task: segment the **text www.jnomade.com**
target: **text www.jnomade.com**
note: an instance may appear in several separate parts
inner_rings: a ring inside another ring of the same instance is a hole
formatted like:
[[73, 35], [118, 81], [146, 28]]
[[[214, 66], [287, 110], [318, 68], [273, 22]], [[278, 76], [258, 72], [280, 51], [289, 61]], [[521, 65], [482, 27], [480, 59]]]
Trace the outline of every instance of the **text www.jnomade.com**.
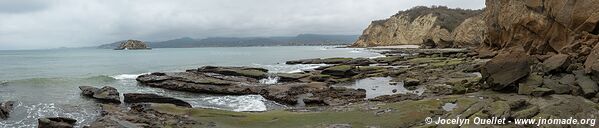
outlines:
[[520, 119], [506, 120], [506, 118], [500, 118], [496, 117], [488, 118], [483, 118], [475, 117], [471, 119], [464, 119], [459, 117], [455, 118], [443, 118], [439, 117], [435, 119], [435, 118], [428, 117], [424, 120], [426, 124], [447, 125], [457, 125], [461, 126], [466, 125], [502, 125], [506, 124], [525, 125], [534, 125], [538, 126], [549, 125], [586, 125], [594, 127], [596, 119], [591, 118], [583, 119], [576, 119], [572, 117], [568, 118], [552, 118], [548, 119], [542, 118]]

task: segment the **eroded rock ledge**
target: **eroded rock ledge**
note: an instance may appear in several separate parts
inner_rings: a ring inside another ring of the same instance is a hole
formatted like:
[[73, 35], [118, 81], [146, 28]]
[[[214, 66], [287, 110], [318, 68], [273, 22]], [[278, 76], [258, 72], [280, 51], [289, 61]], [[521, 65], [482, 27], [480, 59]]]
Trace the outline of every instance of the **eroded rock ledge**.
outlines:
[[273, 100], [281, 103], [290, 104], [332, 104], [345, 103], [356, 100], [362, 100], [365, 96], [364, 90], [335, 87], [330, 87], [325, 83], [316, 81], [312, 81], [308, 78], [298, 77], [293, 77], [291, 74], [279, 75], [284, 76], [291, 81], [306, 81], [304, 82], [285, 82], [274, 85], [268, 85], [260, 83], [258, 78], [264, 77], [266, 69], [237, 67], [219, 67], [207, 66], [194, 70], [189, 70], [185, 72], [167, 73], [153, 73], [140, 76], [136, 79], [140, 84], [148, 86], [163, 88], [182, 91], [210, 94], [218, 94], [241, 95], [254, 94], [261, 95], [267, 99]]

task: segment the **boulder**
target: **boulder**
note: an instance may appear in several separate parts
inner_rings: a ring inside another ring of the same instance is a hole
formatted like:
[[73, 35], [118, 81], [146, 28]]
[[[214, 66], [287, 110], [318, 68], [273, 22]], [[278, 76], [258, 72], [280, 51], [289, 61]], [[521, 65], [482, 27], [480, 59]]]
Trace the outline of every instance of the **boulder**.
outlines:
[[106, 86], [101, 88], [95, 92], [94, 91], [93, 97], [100, 100], [113, 103], [120, 103], [120, 95], [116, 88], [108, 86]]
[[543, 87], [551, 89], [557, 94], [566, 94], [570, 93], [571, 89], [572, 88], [568, 85], [560, 84], [559, 81], [548, 78], [545, 78], [543, 81]]
[[358, 73], [355, 66], [347, 65], [338, 65], [336, 66], [330, 67], [325, 69], [321, 72], [322, 74], [334, 76], [347, 78], [358, 74]]
[[135, 50], [152, 49], [149, 46], [142, 41], [136, 40], [125, 40], [127, 41], [122, 41], [120, 44], [115, 50]]
[[561, 84], [573, 86], [576, 86], [576, 79], [575, 75], [571, 74], [567, 74], [563, 75], [559, 80], [560, 85]]
[[105, 86], [99, 89], [91, 86], [79, 86], [80, 90], [82, 91], [82, 95], [96, 99], [102, 102], [111, 103], [121, 103], [120, 100], [120, 94], [116, 88], [108, 86]]
[[543, 84], [543, 80], [544, 80], [542, 76], [536, 73], [531, 73], [524, 82], [520, 83], [519, 82], [518, 94], [525, 95], [531, 95], [533, 90], [538, 87], [539, 87]]
[[72, 128], [74, 127], [77, 120], [71, 118], [61, 117], [47, 117], [45, 118], [39, 118], [38, 121], [38, 128]]
[[87, 96], [88, 96], [92, 97], [94, 94], [96, 92], [100, 89], [95, 87], [89, 86], [79, 86], [79, 89], [82, 91], [82, 95]]
[[575, 76], [576, 78], [576, 82], [580, 87], [582, 90], [583, 96], [587, 97], [591, 97], [595, 95], [599, 89], [597, 82], [593, 81], [589, 76], [585, 75], [584, 71], [574, 71]]
[[481, 73], [483, 78], [492, 89], [497, 90], [501, 90], [513, 84], [517, 81], [525, 77], [529, 74], [530, 70], [529, 63], [529, 57], [523, 50], [515, 50], [503, 51], [498, 55], [484, 65], [483, 65], [481, 69]]
[[125, 94], [124, 95], [124, 102], [127, 103], [164, 103], [173, 104], [179, 106], [191, 108], [192, 106], [188, 103], [182, 100], [174, 98], [162, 96], [154, 94], [138, 93], [127, 93]]
[[3, 120], [8, 118], [14, 106], [15, 101], [6, 101], [8, 102], [1, 103], [0, 106], [0, 119], [4, 119]]
[[545, 72], [549, 72], [560, 69], [566, 69], [570, 62], [569, 61], [569, 55], [565, 54], [557, 54], [545, 60], [542, 64], [543, 64], [543, 68]]

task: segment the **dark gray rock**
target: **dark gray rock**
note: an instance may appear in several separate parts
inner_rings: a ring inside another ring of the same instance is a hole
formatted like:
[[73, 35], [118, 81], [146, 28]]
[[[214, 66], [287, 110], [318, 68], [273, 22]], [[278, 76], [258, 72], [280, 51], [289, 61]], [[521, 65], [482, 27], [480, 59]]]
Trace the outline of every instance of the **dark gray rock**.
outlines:
[[569, 85], [560, 84], [557, 80], [554, 80], [550, 78], [545, 78], [543, 81], [543, 87], [551, 89], [557, 94], [565, 94], [570, 93], [571, 89]]
[[82, 95], [87, 96], [93, 97], [94, 93], [98, 91], [100, 89], [95, 87], [89, 86], [79, 86], [79, 88], [82, 92]]
[[543, 84], [543, 80], [542, 76], [536, 73], [531, 73], [524, 82], [520, 83], [519, 84], [518, 90], [518, 94], [525, 95], [531, 95], [533, 90], [538, 87], [539, 87]]
[[301, 73], [277, 73], [276, 76], [279, 77], [281, 82], [283, 82], [298, 81], [300, 79], [310, 76], [309, 74]]
[[257, 95], [257, 94], [261, 95], [267, 99], [286, 104], [296, 104], [300, 95], [312, 93], [312, 96], [309, 96], [302, 99], [306, 104], [329, 105], [326, 103], [340, 103], [350, 101], [359, 101], [365, 99], [365, 90], [342, 88], [330, 88], [327, 83], [313, 82], [293, 82], [281, 83], [275, 86], [262, 85], [255, 81], [251, 81], [244, 79], [240, 76], [223, 76], [207, 75], [211, 73], [204, 72], [189, 71], [185, 72], [181, 72], [165, 74], [150, 74], [142, 75], [137, 78], [138, 82], [142, 85], [167, 89], [199, 93], [210, 94], [246, 95], [250, 94]]
[[583, 96], [588, 97], [592, 97], [596, 94], [599, 89], [597, 82], [593, 81], [589, 76], [585, 75], [584, 71], [574, 71], [574, 72], [576, 79], [577, 84], [581, 87], [583, 95]]
[[481, 69], [481, 73], [485, 82], [494, 90], [501, 90], [511, 85], [513, 85], [519, 80], [525, 77], [530, 73], [529, 56], [522, 50], [513, 50], [509, 51], [504, 51], [500, 54], [496, 56], [490, 61], [483, 65]]
[[406, 78], [404, 81], [404, 86], [407, 87], [412, 87], [420, 85], [420, 80], [412, 78]]
[[77, 120], [71, 118], [61, 117], [45, 117], [47, 118], [42, 118], [38, 119], [38, 128], [72, 128], [74, 127]]
[[542, 64], [545, 72], [549, 72], [560, 69], [564, 69], [568, 66], [570, 62], [569, 61], [569, 55], [565, 54], [560, 54], [552, 56], [551, 57], [545, 60]]
[[532, 91], [532, 95], [535, 96], [540, 97], [552, 94], [555, 92], [551, 89], [545, 88], [536, 88]]
[[322, 73], [322, 74], [334, 76], [347, 78], [358, 74], [358, 73], [356, 70], [355, 66], [347, 65], [338, 65], [336, 66], [330, 67], [323, 70]]
[[238, 76], [251, 77], [249, 78], [261, 79], [267, 77], [267, 74], [268, 70], [266, 69], [261, 68], [241, 67], [225, 67], [209, 66], [205, 66], [195, 70], [187, 70], [190, 71], [205, 72], [222, 74], [223, 75]]
[[107, 103], [115, 103], [119, 104], [121, 103], [120, 98], [120, 94], [116, 88], [108, 86], [105, 86], [99, 89], [95, 87], [89, 86], [79, 86], [80, 90], [82, 91], [82, 95], [99, 100], [99, 101]]
[[7, 119], [9, 117], [10, 113], [12, 110], [14, 106], [15, 101], [6, 101], [8, 102], [1, 103], [0, 106], [0, 119]]
[[124, 95], [124, 102], [127, 103], [164, 103], [173, 104], [179, 106], [191, 108], [192, 106], [188, 103], [182, 100], [174, 98], [162, 96], [154, 94], [136, 93], [127, 93], [125, 94]]
[[116, 88], [108, 86], [106, 86], [100, 89], [95, 92], [94, 91], [93, 97], [100, 100], [107, 102], [116, 103], [120, 103], [120, 95]]

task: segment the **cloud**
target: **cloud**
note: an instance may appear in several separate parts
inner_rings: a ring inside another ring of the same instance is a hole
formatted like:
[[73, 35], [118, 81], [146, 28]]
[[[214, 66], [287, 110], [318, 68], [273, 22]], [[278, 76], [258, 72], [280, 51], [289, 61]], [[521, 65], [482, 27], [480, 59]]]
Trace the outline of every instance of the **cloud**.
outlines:
[[47, 8], [47, 1], [41, 0], [3, 0], [1, 1], [0, 2], [0, 13], [22, 13], [33, 12], [43, 10]]
[[304, 33], [339, 34], [360, 34], [365, 27], [373, 20], [384, 19], [394, 14], [398, 11], [421, 5], [445, 5], [451, 7], [478, 9], [484, 7], [484, 0], [300, 0], [159, 0], [30, 0], [8, 1], [2, 0], [0, 6], [0, 49], [21, 49], [52, 48], [66, 46], [88, 46], [111, 42], [124, 39], [138, 39], [150, 41], [164, 40], [182, 37], [198, 38], [220, 36], [286, 36]]

